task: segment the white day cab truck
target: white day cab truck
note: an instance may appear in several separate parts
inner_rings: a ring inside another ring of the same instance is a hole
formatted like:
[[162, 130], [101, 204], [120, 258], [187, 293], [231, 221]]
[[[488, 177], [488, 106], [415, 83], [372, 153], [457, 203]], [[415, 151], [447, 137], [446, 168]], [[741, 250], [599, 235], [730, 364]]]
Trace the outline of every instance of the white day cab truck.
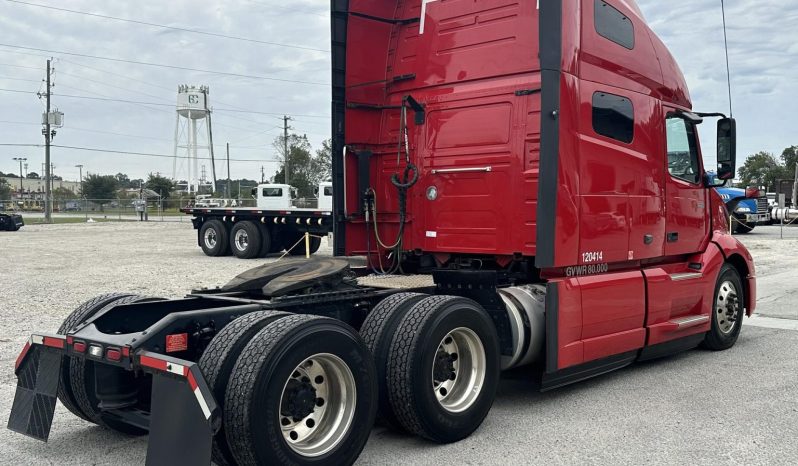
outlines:
[[192, 215], [193, 226], [198, 232], [198, 244], [207, 256], [223, 256], [231, 254], [243, 259], [252, 259], [284, 251], [291, 255], [309, 255], [315, 253], [321, 245], [321, 238], [332, 232], [332, 182], [322, 182], [318, 187], [318, 202], [314, 208], [296, 208], [296, 189], [287, 184], [261, 184], [251, 190], [256, 203], [255, 207], [220, 206], [216, 207], [206, 206], [199, 202], [192, 207], [181, 209], [183, 213]]

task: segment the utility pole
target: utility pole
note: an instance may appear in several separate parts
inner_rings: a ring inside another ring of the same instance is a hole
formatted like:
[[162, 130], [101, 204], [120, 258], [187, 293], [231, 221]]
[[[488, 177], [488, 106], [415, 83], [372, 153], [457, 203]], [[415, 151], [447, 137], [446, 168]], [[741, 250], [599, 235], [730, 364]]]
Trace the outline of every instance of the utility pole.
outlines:
[[288, 122], [292, 119], [289, 117], [284, 115], [284, 140], [285, 174], [285, 184], [290, 185], [290, 168], [289, 157], [288, 132], [289, 127]]
[[263, 165], [261, 167], [261, 183], [264, 183], [265, 177], [265, 169]]
[[20, 199], [22, 198], [23, 190], [24, 192], [23, 183], [23, 162], [28, 160], [27, 159], [27, 158], [18, 157], [14, 157], [13, 160], [18, 161], [19, 161], [20, 167], [19, 178], [20, 176]]
[[228, 198], [232, 197], [231, 189], [230, 166], [230, 146], [229, 141], [226, 145], [227, 163], [227, 194], [226, 198]]
[[79, 177], [80, 186], [81, 198], [84, 194], [83, 193], [83, 180], [82, 171], [83, 165], [81, 164], [75, 165], [76, 168], [79, 168], [80, 172], [80, 179]]
[[47, 59], [46, 82], [46, 112], [44, 133], [45, 139], [45, 178], [46, 182], [45, 195], [45, 223], [52, 223], [52, 202], [51, 198], [52, 194], [51, 184], [51, 147], [51, 127], [50, 123], [51, 101], [51, 60]]

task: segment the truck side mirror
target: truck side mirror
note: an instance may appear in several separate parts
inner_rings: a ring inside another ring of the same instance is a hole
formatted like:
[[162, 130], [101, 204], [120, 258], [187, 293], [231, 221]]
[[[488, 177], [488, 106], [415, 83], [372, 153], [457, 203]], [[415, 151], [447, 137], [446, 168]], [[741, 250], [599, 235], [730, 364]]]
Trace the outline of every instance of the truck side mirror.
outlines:
[[729, 180], [734, 178], [736, 174], [736, 121], [732, 118], [724, 118], [718, 121], [717, 132], [717, 177], [722, 180]]

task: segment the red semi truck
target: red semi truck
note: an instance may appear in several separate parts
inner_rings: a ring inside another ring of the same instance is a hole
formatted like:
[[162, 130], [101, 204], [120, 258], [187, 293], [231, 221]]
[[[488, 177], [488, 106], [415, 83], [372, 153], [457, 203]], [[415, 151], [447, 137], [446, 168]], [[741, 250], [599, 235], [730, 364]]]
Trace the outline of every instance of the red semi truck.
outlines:
[[[8, 427], [47, 440], [57, 397], [74, 415], [125, 433], [149, 433], [147, 464], [306, 464], [354, 463], [364, 446], [377, 415], [392, 426], [437, 442], [455, 442], [477, 430], [492, 404], [501, 371], [523, 365], [539, 377], [541, 390], [548, 390], [645, 360], [700, 346], [714, 350], [728, 349], [737, 341], [744, 316], [755, 311], [755, 265], [748, 251], [728, 233], [727, 211], [703, 170], [697, 128], [704, 118], [718, 116], [718, 178], [729, 179], [735, 174], [735, 123], [727, 117], [693, 112], [685, 80], [670, 52], [650, 29], [633, 0], [448, 0], [332, 0], [334, 255], [366, 257], [364, 268], [336, 258], [270, 263], [241, 274], [221, 289], [194, 291], [180, 301], [122, 294], [101, 296], [77, 309], [55, 334], [34, 333], [17, 360], [18, 387]], [[396, 275], [378, 280], [356, 280], [371, 272]]]

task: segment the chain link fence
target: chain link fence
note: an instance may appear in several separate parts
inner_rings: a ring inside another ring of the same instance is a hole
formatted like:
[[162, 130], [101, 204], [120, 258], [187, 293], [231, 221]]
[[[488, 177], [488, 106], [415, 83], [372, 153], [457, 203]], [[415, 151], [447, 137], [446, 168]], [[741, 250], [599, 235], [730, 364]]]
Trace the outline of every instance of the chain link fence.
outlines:
[[[195, 202], [194, 198], [154, 199], [86, 199], [74, 198], [72, 199], [58, 199], [53, 202], [53, 219], [57, 222], [61, 219], [103, 220], [130, 221], [190, 221], [190, 215], [182, 213], [180, 209], [194, 206]], [[23, 214], [27, 218], [34, 219], [39, 217], [43, 218], [45, 210], [45, 201], [37, 199], [11, 200], [0, 200], [0, 212], [11, 212]], [[246, 205], [252, 203], [242, 199], [238, 205]]]

